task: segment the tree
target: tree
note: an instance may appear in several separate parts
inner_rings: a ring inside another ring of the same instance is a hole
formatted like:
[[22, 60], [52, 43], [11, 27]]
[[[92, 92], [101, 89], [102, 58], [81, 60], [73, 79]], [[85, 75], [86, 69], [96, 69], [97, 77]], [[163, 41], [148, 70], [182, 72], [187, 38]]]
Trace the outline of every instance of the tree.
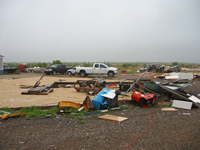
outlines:
[[177, 62], [173, 62], [172, 65], [175, 66], [179, 64]]
[[54, 63], [52, 64], [62, 64], [60, 60], [56, 60], [52, 62]]

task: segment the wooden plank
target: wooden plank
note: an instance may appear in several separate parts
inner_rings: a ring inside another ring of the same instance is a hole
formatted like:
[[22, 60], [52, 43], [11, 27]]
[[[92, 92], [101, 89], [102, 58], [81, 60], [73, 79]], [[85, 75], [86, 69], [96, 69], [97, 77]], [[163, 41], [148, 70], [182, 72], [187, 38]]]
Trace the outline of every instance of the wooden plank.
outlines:
[[98, 117], [99, 119], [103, 119], [108, 120], [120, 122], [127, 120], [129, 118], [123, 117], [112, 115], [107, 115], [109, 114]]
[[167, 108], [161, 108], [162, 111], [170, 111], [174, 112], [178, 111], [174, 108], [170, 107], [165, 107]]

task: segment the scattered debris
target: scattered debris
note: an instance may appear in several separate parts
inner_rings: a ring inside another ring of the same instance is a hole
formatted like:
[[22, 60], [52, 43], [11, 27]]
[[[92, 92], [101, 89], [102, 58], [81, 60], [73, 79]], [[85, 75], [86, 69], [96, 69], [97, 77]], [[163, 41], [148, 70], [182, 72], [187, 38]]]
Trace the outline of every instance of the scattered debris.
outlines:
[[103, 87], [100, 85], [98, 81], [92, 80], [87, 81], [83, 80], [77, 80], [77, 82], [75, 82], [74, 87], [77, 91], [78, 92], [87, 92], [85, 93], [93, 91], [95, 94], [99, 93], [99, 91], [101, 91]]
[[200, 103], [200, 99], [199, 99], [193, 95], [189, 97], [190, 100], [196, 103]]
[[184, 115], [192, 115], [189, 113], [181, 113]]
[[106, 87], [98, 93], [93, 99], [92, 101], [93, 105], [96, 110], [104, 109], [108, 107], [116, 107], [120, 106], [118, 104], [118, 95], [122, 93], [120, 93], [117, 91], [119, 90], [115, 91], [111, 89], [109, 89]]
[[174, 100], [172, 106], [173, 107], [179, 108], [186, 109], [190, 110], [192, 106], [193, 102], [189, 102], [177, 100]]
[[94, 109], [94, 107], [92, 102], [89, 97], [90, 96], [87, 96], [84, 101], [83, 104], [84, 107], [86, 111], [90, 111]]
[[9, 112], [5, 112], [7, 111], [0, 110], [0, 112], [4, 113], [5, 114], [12, 114]]
[[167, 108], [161, 108], [162, 111], [170, 111], [174, 112], [178, 111], [174, 108], [170, 107], [165, 107]]
[[4, 114], [0, 117], [2, 120], [13, 117], [18, 116], [24, 115], [28, 115], [28, 113], [17, 113], [15, 114]]
[[77, 108], [81, 108], [81, 104], [67, 101], [62, 101], [58, 103], [59, 110], [60, 109], [68, 107]]
[[36, 95], [48, 95], [49, 92], [53, 91], [53, 87], [52, 89], [50, 84], [47, 84], [46, 86], [38, 88], [32, 88], [21, 93], [21, 94]]
[[127, 120], [129, 118], [123, 117], [112, 115], [107, 115], [109, 114], [98, 117], [99, 119], [103, 119], [108, 120], [120, 122]]
[[156, 101], [157, 99], [154, 94], [143, 95], [143, 94], [138, 92], [134, 92], [132, 95], [132, 100], [136, 101], [139, 105], [140, 106], [144, 108], [152, 106], [156, 104]]

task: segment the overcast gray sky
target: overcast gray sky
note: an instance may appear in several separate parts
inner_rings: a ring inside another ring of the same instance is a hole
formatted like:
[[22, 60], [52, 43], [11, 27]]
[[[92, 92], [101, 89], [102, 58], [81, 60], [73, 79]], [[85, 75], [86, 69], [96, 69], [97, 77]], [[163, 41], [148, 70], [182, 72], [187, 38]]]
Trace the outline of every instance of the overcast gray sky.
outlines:
[[114, 62], [180, 62], [185, 62], [200, 63], [200, 0], [0, 0], [0, 55], [4, 55], [4, 62], [51, 62], [54, 60], [61, 60], [61, 62], [101, 62], [105, 61]]

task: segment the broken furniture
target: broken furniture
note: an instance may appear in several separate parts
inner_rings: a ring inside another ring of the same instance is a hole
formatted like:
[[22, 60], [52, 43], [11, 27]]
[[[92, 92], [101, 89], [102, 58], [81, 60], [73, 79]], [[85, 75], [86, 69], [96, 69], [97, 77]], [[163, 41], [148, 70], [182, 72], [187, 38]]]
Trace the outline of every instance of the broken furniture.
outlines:
[[32, 88], [21, 93], [21, 94], [36, 95], [49, 95], [47, 94], [53, 90], [54, 89], [50, 87], [52, 86], [49, 84], [45, 85], [44, 87], [36, 88]]
[[75, 82], [74, 87], [77, 91], [78, 92], [87, 92], [85, 93], [92, 92], [92, 90], [95, 94], [99, 93], [103, 88], [98, 81], [92, 80], [87, 81], [85, 80], [77, 80], [77, 82]]
[[120, 106], [118, 104], [118, 95], [122, 93], [118, 90], [115, 91], [115, 90], [110, 89], [106, 87], [100, 91], [93, 99], [92, 101], [93, 105], [96, 110], [104, 109], [109, 107], [113, 108], [111, 107], [116, 107]]

